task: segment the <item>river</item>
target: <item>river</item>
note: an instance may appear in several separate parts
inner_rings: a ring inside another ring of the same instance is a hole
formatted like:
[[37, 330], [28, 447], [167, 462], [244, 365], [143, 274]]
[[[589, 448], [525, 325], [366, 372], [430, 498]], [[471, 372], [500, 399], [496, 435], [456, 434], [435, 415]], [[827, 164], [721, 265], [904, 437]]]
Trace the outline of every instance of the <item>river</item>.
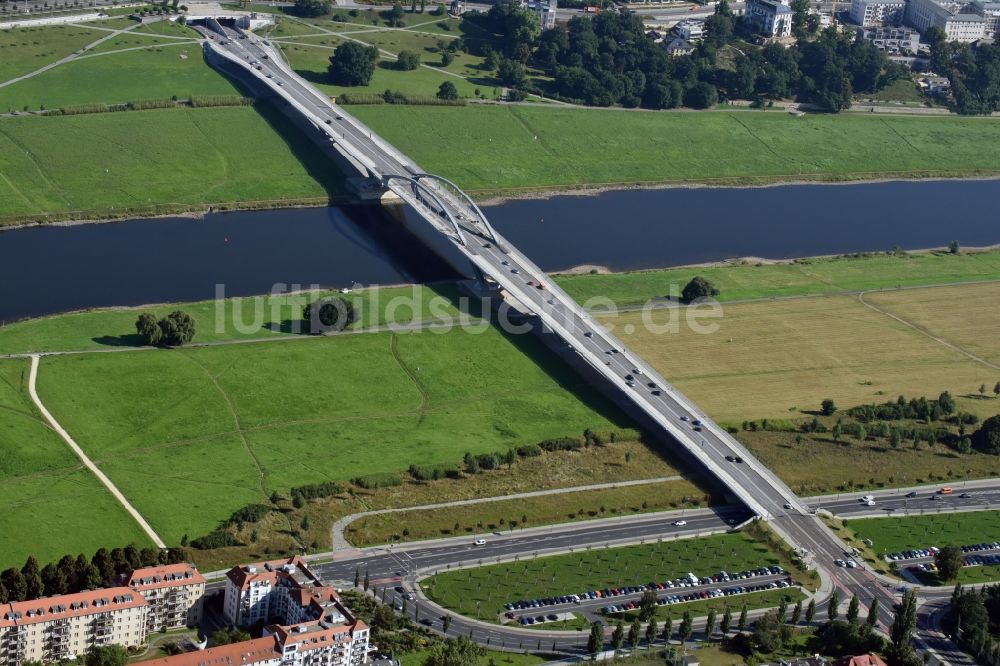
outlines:
[[[460, 273], [429, 250], [420, 238], [428, 235], [422, 222], [410, 215], [405, 226], [375, 206], [216, 213], [202, 218], [171, 218], [61, 227], [39, 227], [0, 232], [0, 284], [5, 285], [0, 305], [1, 321], [92, 307], [209, 299], [223, 283], [229, 296], [270, 292], [275, 284], [304, 287], [385, 284], [453, 279]], [[940, 247], [954, 239], [969, 247], [1000, 243], [1000, 227], [995, 216], [1000, 183], [985, 181], [895, 182], [842, 185], [792, 185], [763, 188], [707, 188], [643, 190], [513, 201], [484, 209], [495, 226], [544, 269], [554, 271], [588, 263], [627, 270], [716, 261], [739, 256], [757, 256], [775, 259], [889, 249], [896, 245], [909, 249]]]

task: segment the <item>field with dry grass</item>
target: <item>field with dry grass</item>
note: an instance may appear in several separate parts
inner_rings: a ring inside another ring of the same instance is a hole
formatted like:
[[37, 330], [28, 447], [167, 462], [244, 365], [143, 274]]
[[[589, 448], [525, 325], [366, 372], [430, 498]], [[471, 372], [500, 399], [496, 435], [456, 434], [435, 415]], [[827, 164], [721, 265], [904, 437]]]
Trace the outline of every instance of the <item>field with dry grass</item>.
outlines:
[[[653, 333], [643, 326], [642, 313], [625, 313], [606, 320], [629, 346], [651, 363], [719, 422], [738, 423], [746, 419], [803, 417], [829, 397], [842, 407], [894, 399], [897, 395], [935, 397], [945, 389], [958, 396], [959, 408], [984, 417], [1000, 412], [1000, 400], [968, 396], [984, 383], [990, 388], [1000, 379], [1000, 364], [980, 362], [908, 325], [867, 306], [855, 296], [834, 296], [723, 305], [723, 317], [702, 322], [719, 324], [716, 333], [698, 335], [682, 323], [679, 333]], [[933, 332], [935, 336], [956, 347], [966, 348], [984, 360], [1000, 358], [1000, 338], [993, 333], [1000, 325], [1000, 284], [986, 284], [955, 287], [925, 288], [865, 295], [865, 300]], [[654, 323], [664, 322], [670, 313], [664, 309], [650, 313]]]

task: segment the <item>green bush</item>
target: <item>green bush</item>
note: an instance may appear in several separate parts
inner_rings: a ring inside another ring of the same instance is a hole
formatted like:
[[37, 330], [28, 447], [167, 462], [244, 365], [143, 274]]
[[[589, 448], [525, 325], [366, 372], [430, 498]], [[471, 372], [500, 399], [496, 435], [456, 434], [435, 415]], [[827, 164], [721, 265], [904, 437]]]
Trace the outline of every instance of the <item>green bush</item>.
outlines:
[[394, 473], [384, 472], [386, 473], [376, 473], [352, 478], [350, 482], [359, 487], [370, 490], [385, 487], [390, 487], [402, 485], [403, 481], [399, 475]]
[[342, 493], [344, 489], [341, 485], [335, 482], [327, 482], [318, 484], [310, 484], [292, 488], [290, 493], [292, 496], [299, 495], [305, 500], [331, 496]]

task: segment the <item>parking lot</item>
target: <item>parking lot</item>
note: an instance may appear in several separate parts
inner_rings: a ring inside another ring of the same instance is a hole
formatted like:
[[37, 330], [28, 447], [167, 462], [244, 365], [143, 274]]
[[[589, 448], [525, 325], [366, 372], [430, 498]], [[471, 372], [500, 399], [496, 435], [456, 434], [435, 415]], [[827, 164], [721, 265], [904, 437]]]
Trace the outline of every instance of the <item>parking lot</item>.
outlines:
[[780, 566], [775, 565], [736, 573], [720, 572], [713, 575], [699, 577], [692, 573], [677, 579], [661, 582], [651, 582], [641, 585], [585, 591], [581, 593], [537, 599], [519, 600], [505, 604], [504, 622], [517, 622], [526, 626], [568, 619], [564, 615], [567, 610], [575, 610], [588, 615], [621, 613], [638, 608], [642, 595], [651, 590], [657, 592], [657, 606], [669, 605], [794, 586], [794, 582]]

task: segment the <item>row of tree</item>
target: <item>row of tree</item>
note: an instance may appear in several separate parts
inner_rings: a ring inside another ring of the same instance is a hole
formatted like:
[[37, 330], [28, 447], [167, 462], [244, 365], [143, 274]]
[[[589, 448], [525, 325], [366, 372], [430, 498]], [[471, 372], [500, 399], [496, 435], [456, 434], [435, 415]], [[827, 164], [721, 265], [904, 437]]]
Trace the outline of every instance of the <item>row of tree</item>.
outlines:
[[185, 560], [184, 551], [179, 549], [159, 550], [149, 547], [141, 549], [131, 544], [123, 548], [106, 549], [100, 547], [89, 560], [83, 553], [77, 556], [65, 555], [56, 562], [49, 563], [40, 568], [37, 559], [30, 555], [21, 569], [9, 568], [0, 573], [0, 603], [15, 602], [59, 594], [65, 594], [114, 585], [118, 577], [141, 567], [181, 562]]
[[487, 55], [486, 67], [495, 64], [498, 76], [506, 86], [531, 89], [525, 65], [532, 64], [554, 79], [555, 92], [563, 98], [599, 106], [618, 104], [628, 107], [671, 108], [682, 106], [705, 108], [724, 98], [760, 100], [794, 97], [833, 112], [850, 107], [853, 92], [874, 92], [892, 83], [907, 70], [889, 61], [883, 53], [867, 42], [829, 28], [821, 32], [816, 39], [801, 39], [790, 49], [773, 43], [762, 49], [732, 50], [737, 57], [724, 65], [716, 55], [738, 36], [753, 30], [743, 18], [734, 16], [726, 0], [722, 0], [706, 23], [707, 37], [690, 56], [673, 57], [647, 37], [641, 18], [628, 12], [606, 12], [591, 18], [577, 16], [564, 25], [540, 32], [536, 13], [520, 8], [515, 0], [501, 0], [486, 14], [465, 17], [498, 36], [498, 56]]
[[952, 596], [949, 613], [945, 621], [946, 626], [962, 648], [973, 656], [978, 663], [990, 666], [1000, 666], [1000, 642], [995, 638], [1000, 621], [1000, 585], [983, 586], [980, 590], [972, 589], [966, 590], [957, 584]]

